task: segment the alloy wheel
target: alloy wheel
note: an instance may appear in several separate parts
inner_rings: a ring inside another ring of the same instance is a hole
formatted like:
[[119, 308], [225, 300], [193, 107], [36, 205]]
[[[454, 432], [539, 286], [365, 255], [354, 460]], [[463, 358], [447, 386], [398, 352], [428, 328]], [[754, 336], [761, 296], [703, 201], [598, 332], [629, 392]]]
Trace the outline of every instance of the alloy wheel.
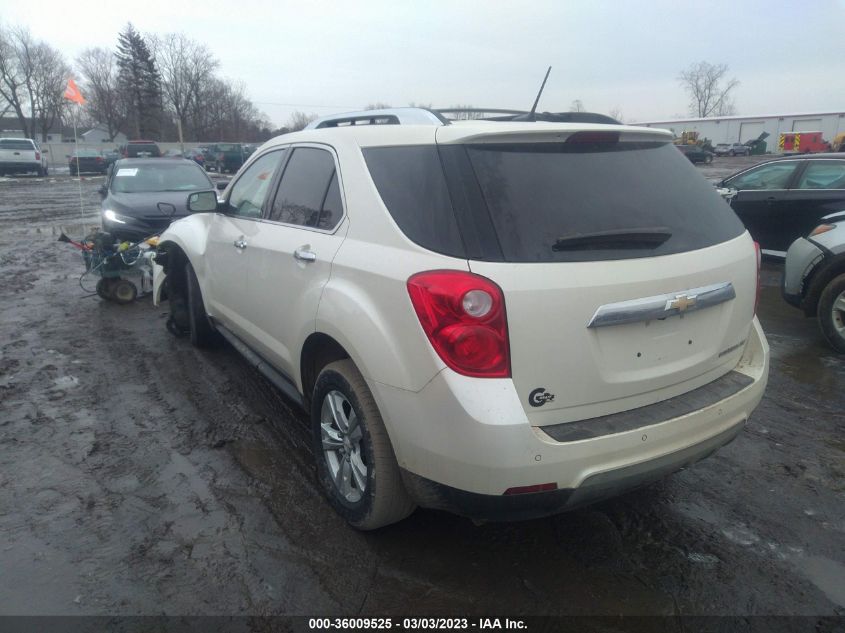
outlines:
[[832, 322], [835, 329], [839, 336], [845, 339], [845, 292], [842, 292], [833, 302], [831, 309]]
[[331, 479], [340, 494], [347, 502], [354, 503], [360, 501], [366, 491], [368, 469], [362, 449], [363, 434], [359, 419], [353, 407], [344, 394], [335, 389], [326, 394], [322, 403], [320, 424], [323, 453]]

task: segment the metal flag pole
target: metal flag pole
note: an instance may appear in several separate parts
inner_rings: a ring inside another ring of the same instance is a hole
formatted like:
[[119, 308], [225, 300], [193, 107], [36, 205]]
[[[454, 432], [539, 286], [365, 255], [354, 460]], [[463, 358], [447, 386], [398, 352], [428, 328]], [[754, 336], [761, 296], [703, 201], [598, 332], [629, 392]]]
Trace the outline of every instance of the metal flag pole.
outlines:
[[79, 195], [81, 218], [81, 227], [83, 235], [85, 234], [84, 217], [85, 219], [84, 210], [82, 188], [81, 184], [80, 159], [76, 120], [78, 114], [81, 107], [81, 104], [76, 104], [76, 111], [72, 117], [74, 133], [74, 146], [77, 157], [77, 176]]

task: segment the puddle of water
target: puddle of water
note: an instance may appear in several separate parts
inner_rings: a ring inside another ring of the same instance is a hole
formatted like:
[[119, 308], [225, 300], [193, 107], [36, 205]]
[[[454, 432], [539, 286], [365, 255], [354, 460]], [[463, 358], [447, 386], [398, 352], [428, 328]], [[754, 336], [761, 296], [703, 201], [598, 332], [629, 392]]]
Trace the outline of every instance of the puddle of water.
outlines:
[[841, 392], [845, 370], [845, 363], [840, 359], [826, 355], [816, 347], [810, 347], [796, 350], [781, 356], [778, 360], [781, 371], [795, 380], [806, 385], [812, 385], [819, 394], [837, 397]]
[[841, 607], [845, 607], [845, 565], [822, 556], [811, 556], [809, 557], [795, 559], [797, 569], [801, 572], [831, 600]]

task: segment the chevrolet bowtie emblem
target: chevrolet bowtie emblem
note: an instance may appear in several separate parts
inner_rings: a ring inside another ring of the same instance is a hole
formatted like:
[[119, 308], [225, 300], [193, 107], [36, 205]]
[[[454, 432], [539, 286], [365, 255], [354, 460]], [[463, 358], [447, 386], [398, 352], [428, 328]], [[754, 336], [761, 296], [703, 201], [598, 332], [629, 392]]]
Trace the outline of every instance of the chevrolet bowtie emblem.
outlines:
[[676, 310], [680, 313], [682, 313], [696, 305], [697, 301], [697, 295], [677, 295], [674, 299], [667, 301], [665, 311]]

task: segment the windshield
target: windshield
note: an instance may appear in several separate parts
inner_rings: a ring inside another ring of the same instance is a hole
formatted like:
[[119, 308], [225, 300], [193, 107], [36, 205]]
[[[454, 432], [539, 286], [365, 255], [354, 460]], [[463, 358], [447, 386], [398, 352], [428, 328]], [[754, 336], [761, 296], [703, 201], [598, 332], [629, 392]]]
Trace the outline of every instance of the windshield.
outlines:
[[212, 189], [213, 185], [202, 170], [194, 164], [147, 164], [130, 167], [121, 167], [117, 169], [112, 181], [112, 191], [116, 193], [135, 193], [150, 192], [207, 190]]

